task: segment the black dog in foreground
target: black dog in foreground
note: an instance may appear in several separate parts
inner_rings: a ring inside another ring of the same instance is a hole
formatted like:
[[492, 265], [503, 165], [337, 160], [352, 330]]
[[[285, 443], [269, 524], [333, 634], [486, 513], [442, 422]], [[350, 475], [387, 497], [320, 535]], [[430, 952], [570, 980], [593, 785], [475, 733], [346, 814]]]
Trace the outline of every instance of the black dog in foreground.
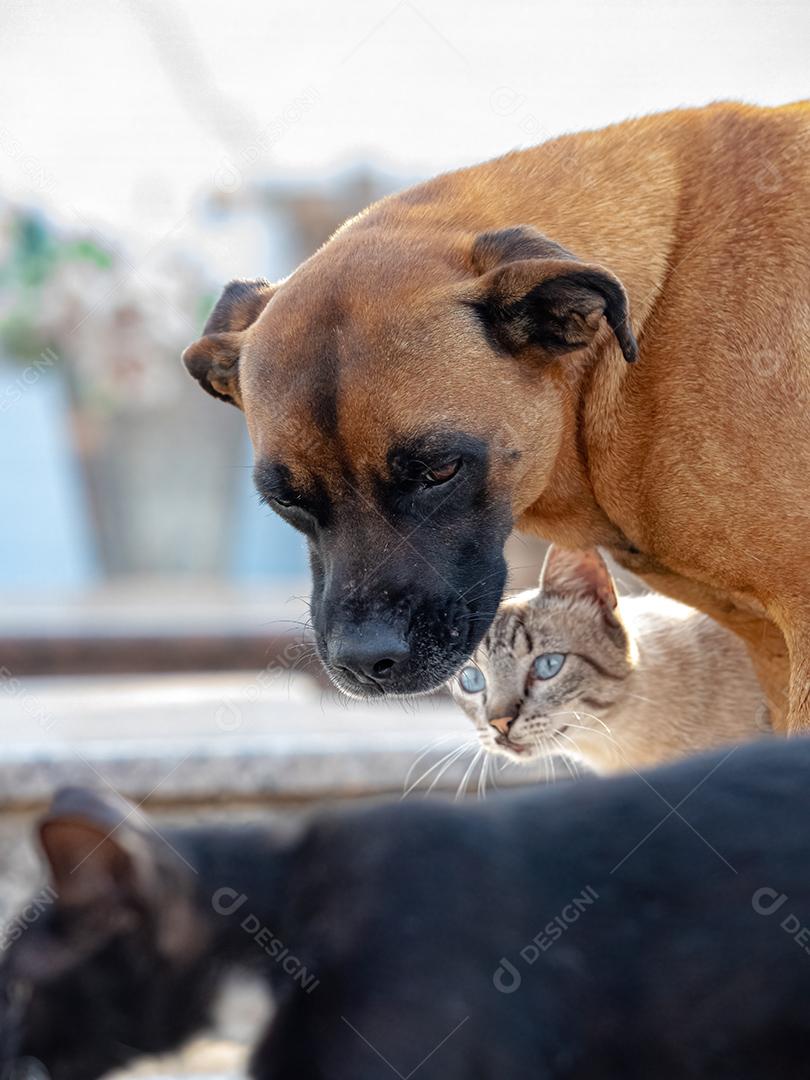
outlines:
[[745, 746], [650, 773], [504, 795], [474, 805], [424, 800], [323, 813], [285, 837], [271, 830], [201, 829], [155, 833], [128, 807], [77, 789], [62, 793], [41, 828], [58, 900], [18, 936], [3, 967], [4, 1014], [0, 1024], [7, 1070], [20, 1077], [42, 1062], [55, 1080], [88, 1080], [145, 1052], [167, 1051], [204, 1027], [222, 977], [235, 966], [259, 967], [272, 987], [278, 1011], [253, 1059], [253, 1073], [262, 1080], [549, 1080], [553, 1078], [787, 1080], [810, 1075], [810, 739]]

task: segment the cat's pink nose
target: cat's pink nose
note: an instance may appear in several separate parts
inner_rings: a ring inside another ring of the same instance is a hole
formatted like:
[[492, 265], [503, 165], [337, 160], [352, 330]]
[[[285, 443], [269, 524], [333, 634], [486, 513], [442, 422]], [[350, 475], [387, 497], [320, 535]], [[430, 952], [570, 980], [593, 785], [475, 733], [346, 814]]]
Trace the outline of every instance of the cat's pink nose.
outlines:
[[497, 730], [501, 735], [506, 736], [515, 718], [508, 716], [498, 718], [490, 719], [489, 724]]

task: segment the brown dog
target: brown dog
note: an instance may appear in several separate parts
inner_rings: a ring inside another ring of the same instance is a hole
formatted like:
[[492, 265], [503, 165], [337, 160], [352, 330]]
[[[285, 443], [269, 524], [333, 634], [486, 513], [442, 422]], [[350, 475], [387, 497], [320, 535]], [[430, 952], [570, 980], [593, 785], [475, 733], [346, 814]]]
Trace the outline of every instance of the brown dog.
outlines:
[[[422, 184], [375, 205], [350, 222], [284, 283], [234, 282], [224, 292], [200, 340], [184, 353], [187, 367], [207, 391], [243, 408], [255, 450], [257, 487], [269, 503], [309, 536], [314, 580], [313, 617], [320, 654], [339, 686], [358, 694], [420, 692], [439, 685], [474, 650], [495, 610], [504, 584], [502, 545], [513, 523], [566, 546], [602, 545], [653, 587], [706, 611], [746, 638], [779, 722], [793, 730], [810, 727], [810, 229], [810, 107], [806, 104], [770, 109], [726, 104], [639, 119], [601, 131], [569, 136]], [[790, 674], [788, 717], [781, 718]]]

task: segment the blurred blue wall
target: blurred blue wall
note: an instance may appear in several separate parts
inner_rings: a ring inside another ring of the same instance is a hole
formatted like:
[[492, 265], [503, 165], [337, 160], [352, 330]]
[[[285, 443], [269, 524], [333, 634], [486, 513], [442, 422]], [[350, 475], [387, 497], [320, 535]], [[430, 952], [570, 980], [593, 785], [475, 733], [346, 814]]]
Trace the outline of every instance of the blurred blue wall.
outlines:
[[67, 422], [68, 415], [65, 388], [58, 372], [35, 366], [28, 367], [0, 362], [0, 475], [2, 479], [2, 499], [0, 503], [0, 588], [76, 587], [92, 583], [98, 575], [87, 504]]
[[[2, 479], [2, 501], [0, 505], [0, 590], [79, 588], [96, 582], [103, 576], [93, 536], [92, 519], [69, 427], [69, 401], [59, 371], [0, 362], [0, 475]], [[227, 563], [221, 571], [234, 581], [304, 579], [308, 572], [306, 548], [302, 537], [258, 500], [248, 467], [233, 470], [238, 480], [232, 511]], [[243, 464], [250, 466], [251, 450], [246, 435], [243, 448]]]
[[[237, 580], [274, 579], [292, 578], [300, 580], [308, 574], [308, 562], [304, 538], [271, 510], [260, 503], [252, 481], [250, 468], [236, 470], [239, 480], [235, 501], [235, 520], [230, 574]], [[248, 465], [252, 464], [252, 451], [246, 434], [244, 442], [244, 462]]]

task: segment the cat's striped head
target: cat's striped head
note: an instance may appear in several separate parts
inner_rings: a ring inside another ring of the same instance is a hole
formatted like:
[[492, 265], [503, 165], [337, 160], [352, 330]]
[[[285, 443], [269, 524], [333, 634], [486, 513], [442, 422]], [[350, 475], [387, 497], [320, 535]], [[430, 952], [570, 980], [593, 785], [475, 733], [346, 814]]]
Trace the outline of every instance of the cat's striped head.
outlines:
[[517, 595], [503, 603], [475, 656], [449, 683], [451, 692], [475, 725], [485, 749], [524, 762], [556, 753], [579, 754], [584, 740], [610, 738], [604, 719], [621, 699], [625, 680], [632, 667], [632, 643], [620, 617], [614, 581], [597, 550], [571, 551], [553, 547], [549, 550], [537, 589]]

